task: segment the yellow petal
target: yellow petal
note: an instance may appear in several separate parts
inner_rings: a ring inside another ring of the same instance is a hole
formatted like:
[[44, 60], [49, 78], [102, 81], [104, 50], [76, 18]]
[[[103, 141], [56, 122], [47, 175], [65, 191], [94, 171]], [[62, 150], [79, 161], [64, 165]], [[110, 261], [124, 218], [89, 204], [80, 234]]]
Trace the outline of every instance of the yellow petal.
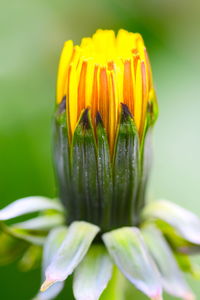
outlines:
[[82, 39], [80, 46], [73, 46], [72, 41], [66, 42], [61, 56], [58, 73], [57, 94], [57, 102], [60, 103], [63, 97], [66, 96], [67, 116], [67, 120], [72, 136], [77, 122], [83, 109], [90, 108], [91, 112], [92, 122], [95, 127], [96, 112], [100, 113], [109, 138], [110, 148], [112, 150], [116, 134], [117, 122], [119, 121], [120, 103], [126, 104], [133, 116], [140, 136], [142, 136], [146, 119], [146, 109], [150, 94], [153, 89], [152, 75], [150, 63], [142, 37], [139, 33], [132, 33], [120, 29], [116, 37], [113, 30], [104, 30], [100, 29], [91, 37]]
[[68, 69], [70, 60], [72, 56], [73, 50], [73, 43], [70, 39], [69, 41], [65, 42], [64, 47], [61, 54], [58, 70], [57, 87], [57, 103], [59, 103], [61, 102], [64, 95], [64, 91], [65, 85], [67, 78]]

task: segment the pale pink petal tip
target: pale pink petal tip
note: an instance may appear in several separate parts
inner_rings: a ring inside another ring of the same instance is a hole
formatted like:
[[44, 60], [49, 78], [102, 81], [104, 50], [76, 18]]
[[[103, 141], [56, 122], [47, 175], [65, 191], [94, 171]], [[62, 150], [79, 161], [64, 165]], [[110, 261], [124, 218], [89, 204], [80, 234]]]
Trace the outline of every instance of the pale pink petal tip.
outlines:
[[151, 298], [151, 300], [163, 300], [163, 299], [162, 295], [158, 295], [158, 296]]
[[41, 292], [44, 292], [57, 281], [55, 280], [46, 279], [42, 285], [40, 289]]
[[183, 300], [195, 300], [196, 298], [194, 294], [190, 293], [186, 294], [185, 293], [185, 297], [184, 295]]
[[158, 292], [158, 293], [152, 296], [151, 299], [152, 300], [163, 300], [162, 293], [163, 292]]

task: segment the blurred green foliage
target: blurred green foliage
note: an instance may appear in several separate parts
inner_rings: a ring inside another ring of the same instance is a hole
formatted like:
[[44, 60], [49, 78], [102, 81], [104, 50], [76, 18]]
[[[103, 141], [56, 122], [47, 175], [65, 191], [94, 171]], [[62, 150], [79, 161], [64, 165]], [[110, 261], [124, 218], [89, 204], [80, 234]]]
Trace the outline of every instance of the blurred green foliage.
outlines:
[[[122, 28], [143, 34], [152, 62], [155, 83], [157, 88], [160, 110], [160, 116], [155, 129], [154, 147], [155, 153], [150, 192], [150, 198], [161, 197], [167, 198], [188, 208], [200, 215], [200, 187], [199, 180], [200, 158], [200, 141], [199, 137], [200, 123], [199, 111], [200, 111], [199, 91], [200, 63], [199, 55], [200, 47], [199, 31], [200, 27], [200, 1], [156, 0], [103, 0], [99, 1], [85, 0], [59, 0], [55, 1], [49, 0], [38, 1], [14, 0], [10, 1], [2, 1], [0, 15], [0, 89], [1, 93], [0, 104], [0, 187], [1, 197], [0, 208], [18, 198], [30, 195], [41, 195], [54, 196], [56, 192], [51, 156], [51, 124], [54, 107], [55, 84], [58, 60], [62, 46], [65, 40], [72, 39], [78, 43], [81, 37], [90, 35], [98, 28], [111, 28], [115, 30]], [[28, 273], [19, 273], [16, 263], [0, 269], [1, 287], [1, 299], [8, 300], [16, 299], [29, 300], [36, 292], [40, 281], [38, 269]], [[73, 299], [66, 287], [59, 299]], [[200, 289], [197, 282], [190, 280], [196, 294], [200, 294]], [[134, 299], [144, 299], [137, 292]], [[167, 296], [166, 299], [173, 299]]]

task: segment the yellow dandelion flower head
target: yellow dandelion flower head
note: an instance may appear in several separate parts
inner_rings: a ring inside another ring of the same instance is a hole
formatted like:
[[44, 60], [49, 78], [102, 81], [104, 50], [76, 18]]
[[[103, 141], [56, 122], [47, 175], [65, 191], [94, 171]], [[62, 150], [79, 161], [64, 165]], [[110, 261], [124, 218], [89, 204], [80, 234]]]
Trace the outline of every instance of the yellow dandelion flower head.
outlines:
[[65, 42], [61, 55], [58, 72], [57, 89], [57, 104], [61, 103], [63, 98], [66, 97], [66, 110], [70, 133], [72, 136], [81, 113], [85, 108], [89, 108], [94, 126], [97, 113], [100, 113], [102, 119], [106, 130], [108, 134], [109, 144], [113, 145], [121, 108], [121, 103], [126, 104], [134, 119], [137, 128], [140, 135], [143, 131], [146, 117], [147, 106], [150, 95], [154, 92], [152, 80], [152, 74], [150, 64], [145, 46], [141, 35], [137, 33], [131, 33], [121, 29], [116, 36], [113, 30], [97, 30], [95, 34], [91, 37], [82, 39], [80, 46], [74, 45], [71, 40]]

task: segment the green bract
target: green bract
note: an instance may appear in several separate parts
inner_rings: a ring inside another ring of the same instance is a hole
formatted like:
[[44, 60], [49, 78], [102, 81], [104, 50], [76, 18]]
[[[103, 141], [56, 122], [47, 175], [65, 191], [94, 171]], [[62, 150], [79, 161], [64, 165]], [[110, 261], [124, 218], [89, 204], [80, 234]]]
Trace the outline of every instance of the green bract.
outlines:
[[82, 113], [72, 138], [70, 136], [65, 115], [65, 98], [57, 108], [55, 124], [55, 166], [58, 182], [60, 197], [64, 205], [67, 209], [67, 223], [77, 220], [85, 220], [95, 224], [105, 231], [125, 225], [129, 226], [139, 224], [141, 209], [145, 202], [145, 196], [144, 192], [146, 183], [146, 177], [143, 179], [143, 147], [145, 143], [141, 144], [138, 135], [134, 120], [127, 106], [123, 104], [121, 106], [121, 113], [113, 153], [109, 149], [108, 137], [100, 114], [97, 114], [95, 127], [93, 126], [90, 115], [90, 111], [86, 108]]

